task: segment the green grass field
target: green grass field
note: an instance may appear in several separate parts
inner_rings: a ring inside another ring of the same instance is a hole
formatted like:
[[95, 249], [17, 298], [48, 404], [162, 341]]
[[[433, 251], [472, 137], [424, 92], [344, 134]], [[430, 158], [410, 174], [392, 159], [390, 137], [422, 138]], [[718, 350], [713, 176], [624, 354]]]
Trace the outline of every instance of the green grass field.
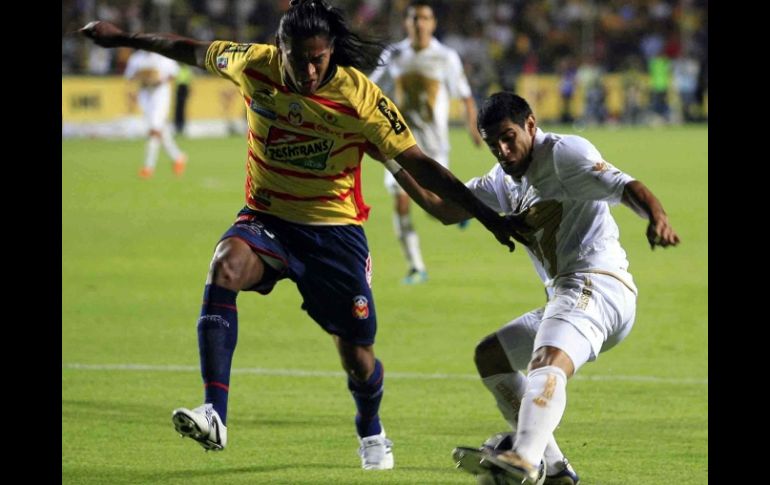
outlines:
[[[544, 292], [522, 247], [511, 255], [476, 221], [465, 231], [441, 225], [419, 210], [414, 216], [431, 278], [427, 284], [410, 288], [399, 283], [407, 270], [391, 225], [391, 202], [382, 185], [382, 168], [370, 160], [364, 161], [364, 195], [373, 208], [366, 229], [374, 261], [374, 289], [380, 322], [376, 350], [386, 369], [386, 392], [380, 414], [394, 445], [396, 468], [388, 472], [361, 472], [353, 423], [354, 407], [329, 336], [301, 311], [299, 295], [290, 281], [282, 282], [268, 298], [247, 292], [239, 297], [239, 338], [231, 384], [227, 451], [206, 454], [195, 442], [175, 435], [170, 419], [173, 407], [199, 405], [202, 395], [195, 327], [203, 285], [214, 245], [243, 203], [245, 139], [180, 139], [180, 146], [190, 154], [189, 172], [179, 180], [172, 175], [170, 161], [161, 156], [156, 177], [145, 181], [136, 177], [144, 152], [144, 141], [63, 140], [62, 145], [62, 483], [273, 484], [472, 484], [474, 478], [454, 469], [449, 453], [455, 445], [479, 445], [489, 434], [506, 429], [492, 398], [476, 377], [471, 355], [477, 341], [511, 319], [542, 304]], [[708, 128], [698, 127], [596, 129], [582, 132], [612, 163], [646, 183], [659, 196], [683, 242], [678, 248], [650, 251], [644, 236], [645, 223], [624, 206], [613, 209], [640, 293], [635, 329], [623, 344], [585, 366], [570, 383], [567, 410], [555, 436], [586, 485], [658, 484], [701, 485], [708, 482], [708, 264], [707, 189]], [[454, 131], [451, 169], [463, 180], [487, 171], [494, 162], [485, 149], [476, 149], [463, 131]]]

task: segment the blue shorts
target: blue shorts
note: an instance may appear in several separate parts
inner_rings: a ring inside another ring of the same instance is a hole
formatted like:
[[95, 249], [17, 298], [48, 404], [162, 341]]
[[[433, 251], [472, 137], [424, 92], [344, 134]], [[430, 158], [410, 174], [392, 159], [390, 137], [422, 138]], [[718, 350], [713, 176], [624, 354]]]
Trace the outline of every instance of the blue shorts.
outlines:
[[370, 345], [374, 343], [376, 331], [376, 313], [371, 288], [371, 258], [364, 230], [360, 225], [342, 225], [320, 226], [292, 223], [276, 217], [245, 208], [239, 212], [237, 220], [225, 233], [219, 241], [235, 236], [250, 245], [251, 249], [265, 259], [279, 260], [282, 264], [279, 271], [267, 269], [261, 282], [248, 290], [268, 294], [279, 280], [288, 278], [295, 282], [303, 300], [302, 308], [326, 331], [350, 342], [361, 345]]

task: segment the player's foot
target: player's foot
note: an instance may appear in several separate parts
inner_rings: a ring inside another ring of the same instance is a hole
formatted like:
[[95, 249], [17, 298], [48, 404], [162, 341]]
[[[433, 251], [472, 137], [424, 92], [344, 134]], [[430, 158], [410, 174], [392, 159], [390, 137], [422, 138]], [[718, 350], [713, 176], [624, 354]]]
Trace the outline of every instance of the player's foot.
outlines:
[[411, 285], [420, 284], [426, 282], [428, 278], [427, 272], [425, 270], [419, 271], [415, 269], [411, 269], [408, 273], [406, 277], [402, 280], [403, 284]]
[[544, 485], [578, 485], [580, 481], [579, 477], [572, 466], [565, 457], [560, 464], [557, 464], [562, 467], [560, 471], [551, 475], [546, 475]]
[[469, 225], [471, 221], [471, 219], [466, 219], [457, 223], [457, 227], [461, 230], [465, 230]]
[[172, 414], [172, 421], [177, 432], [183, 437], [189, 437], [197, 441], [207, 451], [211, 450], [216, 451], [223, 450], [227, 443], [227, 428], [222, 422], [220, 417], [209, 402], [191, 410], [184, 408], [179, 408], [174, 410]]
[[452, 457], [455, 463], [455, 467], [473, 475], [479, 475], [489, 473], [491, 469], [491, 467], [487, 461], [482, 461], [484, 457], [482, 453], [483, 448], [476, 448], [459, 446], [452, 451]]
[[394, 460], [392, 450], [392, 441], [386, 438], [384, 427], [380, 434], [359, 438], [360, 447], [359, 448], [359, 456], [361, 457], [362, 467], [365, 470], [381, 470], [392, 469], [394, 466]]
[[504, 473], [506, 477], [524, 485], [543, 485], [545, 476], [545, 464], [542, 460], [539, 466], [535, 466], [520, 457], [516, 452], [511, 450], [503, 451], [499, 451], [488, 448], [482, 448], [482, 453], [483, 457], [481, 463], [487, 462], [494, 470]]
[[180, 176], [183, 174], [186, 168], [187, 160], [187, 155], [181, 154], [175, 161], [173, 165], [173, 171], [175, 175]]
[[152, 177], [154, 173], [154, 169], [149, 167], [143, 167], [138, 174], [140, 178], [147, 179], [151, 178]]

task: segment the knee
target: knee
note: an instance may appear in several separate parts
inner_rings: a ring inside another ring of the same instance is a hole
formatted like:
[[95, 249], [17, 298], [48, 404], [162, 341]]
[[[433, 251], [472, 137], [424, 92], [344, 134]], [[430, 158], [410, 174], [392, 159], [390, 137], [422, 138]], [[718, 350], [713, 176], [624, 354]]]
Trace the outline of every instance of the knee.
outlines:
[[349, 367], [348, 372], [350, 377], [356, 382], [360, 383], [364, 383], [368, 380], [372, 373], [372, 369], [368, 369], [362, 365], [356, 365]]
[[210, 267], [211, 278], [214, 284], [228, 289], [239, 290], [242, 279], [243, 270], [242, 265], [239, 264], [226, 254], [216, 254], [212, 260]]
[[486, 377], [497, 374], [513, 372], [513, 369], [496, 334], [491, 334], [482, 339], [476, 347], [474, 353], [474, 361], [477, 369], [481, 377]]
[[250, 248], [244, 243], [237, 242], [233, 243], [229, 238], [218, 246], [210, 265], [209, 280], [214, 284], [235, 291], [239, 291], [258, 283], [264, 272], [260, 258], [253, 254]]
[[548, 346], [542, 346], [534, 352], [533, 357], [529, 365], [529, 371], [548, 366], [554, 366], [563, 370], [568, 378], [574, 374], [575, 368], [574, 364], [568, 354], [556, 347]]
[[374, 372], [375, 368], [375, 363], [373, 359], [363, 358], [357, 358], [350, 359], [343, 364], [349, 376], [354, 381], [358, 383], [363, 383], [367, 382]]
[[367, 381], [375, 371], [376, 361], [371, 346], [348, 345], [344, 343], [339, 348], [343, 367], [350, 378], [359, 383], [363, 383]]

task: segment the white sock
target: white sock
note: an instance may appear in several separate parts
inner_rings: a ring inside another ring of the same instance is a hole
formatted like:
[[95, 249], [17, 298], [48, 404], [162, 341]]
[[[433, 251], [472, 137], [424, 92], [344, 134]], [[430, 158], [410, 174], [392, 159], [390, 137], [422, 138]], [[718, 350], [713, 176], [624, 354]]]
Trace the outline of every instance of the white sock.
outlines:
[[160, 142], [159, 137], [151, 136], [147, 142], [146, 147], [146, 154], [144, 164], [144, 168], [154, 169], [156, 165], [157, 161]]
[[517, 434], [514, 446], [515, 451], [526, 461], [534, 465], [538, 464], [544, 455], [545, 449], [555, 429], [562, 418], [566, 405], [566, 389], [567, 377], [563, 370], [555, 366], [547, 366], [530, 371], [528, 375], [526, 391], [522, 400], [519, 415]]
[[[521, 399], [526, 390], [527, 380], [523, 373], [517, 371], [512, 373], [497, 374], [483, 378], [482, 381], [495, 398], [499, 410], [514, 432], [517, 430], [518, 415], [521, 403]], [[547, 465], [547, 474], [552, 475], [562, 470], [561, 464], [564, 457], [552, 433], [548, 441], [544, 454]]]
[[419, 242], [419, 238], [413, 228], [409, 215], [402, 216], [398, 214], [394, 214], [394, 228], [402, 247], [405, 256], [409, 264], [410, 268], [414, 268], [418, 271], [425, 271], [425, 266], [422, 257]]
[[527, 378], [519, 371], [515, 372], [494, 375], [482, 378], [482, 381], [495, 398], [498, 408], [501, 412], [504, 418], [515, 432], [517, 428], [518, 414], [521, 402], [521, 398], [526, 390]]
[[162, 130], [162, 140], [164, 148], [166, 152], [172, 160], [176, 161], [182, 154], [182, 153], [178, 146], [175, 142], [168, 127], [164, 127]]

